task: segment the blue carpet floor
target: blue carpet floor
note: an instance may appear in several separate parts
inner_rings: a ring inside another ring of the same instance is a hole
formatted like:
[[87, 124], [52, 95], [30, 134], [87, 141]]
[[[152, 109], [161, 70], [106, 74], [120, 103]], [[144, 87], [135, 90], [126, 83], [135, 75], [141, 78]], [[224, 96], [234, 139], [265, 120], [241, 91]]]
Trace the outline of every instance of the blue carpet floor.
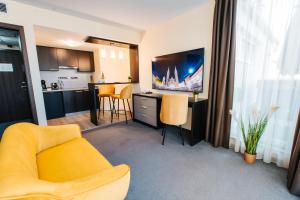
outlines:
[[241, 155], [230, 150], [222, 148], [215, 148], [204, 142], [202, 142], [192, 147], [188, 145], [182, 146], [179, 138], [175, 133], [176, 130], [171, 130], [168, 134], [166, 139], [165, 146], [160, 145], [162, 137], [159, 131], [137, 123], [131, 122], [127, 125], [122, 123], [83, 134], [92, 144], [114, 165], [125, 163], [131, 166], [131, 182], [127, 200], [235, 200], [281, 200], [298, 199], [297, 197], [290, 194], [286, 187], [286, 170], [279, 168], [272, 164], [266, 164], [260, 161], [257, 162], [253, 165], [246, 165], [243, 160]]

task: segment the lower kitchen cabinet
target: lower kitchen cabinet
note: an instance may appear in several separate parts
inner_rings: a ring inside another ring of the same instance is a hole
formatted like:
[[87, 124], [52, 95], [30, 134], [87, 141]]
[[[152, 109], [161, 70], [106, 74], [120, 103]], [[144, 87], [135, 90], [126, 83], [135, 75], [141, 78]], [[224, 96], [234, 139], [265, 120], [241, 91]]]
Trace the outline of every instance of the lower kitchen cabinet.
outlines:
[[45, 108], [46, 112], [47, 119], [51, 119], [58, 118], [66, 116], [65, 115], [64, 105], [62, 92], [58, 91], [56, 92], [47, 92], [43, 93], [44, 99]]
[[64, 106], [65, 110], [66, 113], [70, 113], [84, 111], [89, 109], [90, 99], [89, 91], [87, 90], [76, 90], [74, 91], [63, 91]]
[[89, 110], [90, 106], [90, 95], [88, 90], [71, 90], [69, 91], [57, 91], [45, 92], [43, 93], [44, 97], [45, 106], [47, 119], [51, 119], [63, 117], [68, 113], [72, 113]]

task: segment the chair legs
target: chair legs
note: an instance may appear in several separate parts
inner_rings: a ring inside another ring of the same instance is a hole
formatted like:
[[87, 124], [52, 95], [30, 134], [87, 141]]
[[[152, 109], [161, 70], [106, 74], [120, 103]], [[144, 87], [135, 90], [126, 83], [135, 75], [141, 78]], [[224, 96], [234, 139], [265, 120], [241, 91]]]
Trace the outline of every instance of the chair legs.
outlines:
[[182, 141], [182, 145], [184, 145], [184, 139], [182, 131], [182, 126], [180, 124], [179, 128], [180, 126], [180, 136]]
[[162, 145], [164, 145], [166, 134], [166, 132], [167, 126], [165, 125], [162, 130], [162, 137], [163, 135]]
[[[165, 125], [162, 129], [162, 133], [161, 133], [163, 137], [162, 144], [163, 145], [164, 145], [167, 131], [167, 125]], [[182, 131], [182, 126], [181, 125], [179, 126], [180, 130], [180, 134], [182, 145], [184, 145], [184, 139]]]

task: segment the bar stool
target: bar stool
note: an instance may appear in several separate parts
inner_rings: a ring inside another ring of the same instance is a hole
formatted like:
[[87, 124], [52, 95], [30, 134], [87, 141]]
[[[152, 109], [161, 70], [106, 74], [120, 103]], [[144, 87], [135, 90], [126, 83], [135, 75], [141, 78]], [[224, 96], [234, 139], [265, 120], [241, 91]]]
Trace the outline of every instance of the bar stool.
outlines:
[[187, 95], [183, 95], [165, 94], [167, 95], [163, 95], [162, 100], [161, 106], [160, 117], [161, 122], [165, 125], [162, 130], [163, 139], [162, 141], [162, 145], [164, 145], [166, 135], [167, 131], [167, 126], [173, 125], [174, 126], [179, 126], [180, 128], [180, 136], [182, 141], [182, 145], [184, 145], [184, 140], [182, 132], [182, 125], [186, 123], [187, 119], [188, 109], [188, 97]]
[[98, 98], [99, 96], [99, 108], [98, 119], [100, 119], [101, 105], [101, 99], [103, 99], [103, 104], [102, 109], [103, 115], [104, 117], [104, 109], [105, 101], [105, 97], [108, 97], [109, 101], [110, 110], [112, 110], [111, 102], [111, 98], [115, 93], [115, 86], [113, 85], [102, 85], [98, 87], [99, 89]]
[[[118, 103], [117, 115], [119, 119], [119, 115], [120, 112], [119, 107], [119, 100], [121, 100], [123, 101], [124, 113], [125, 111], [126, 124], [128, 123], [127, 118], [125, 103], [125, 99], [127, 102], [131, 117], [132, 119], [132, 113], [130, 108], [129, 99], [131, 99], [132, 93], [132, 89], [133, 91], [132, 85], [128, 85], [121, 90], [120, 94], [116, 94], [112, 95], [113, 105], [113, 110], [116, 110], [115, 107], [115, 102], [117, 99]], [[111, 123], [113, 120], [113, 111], [111, 113]]]

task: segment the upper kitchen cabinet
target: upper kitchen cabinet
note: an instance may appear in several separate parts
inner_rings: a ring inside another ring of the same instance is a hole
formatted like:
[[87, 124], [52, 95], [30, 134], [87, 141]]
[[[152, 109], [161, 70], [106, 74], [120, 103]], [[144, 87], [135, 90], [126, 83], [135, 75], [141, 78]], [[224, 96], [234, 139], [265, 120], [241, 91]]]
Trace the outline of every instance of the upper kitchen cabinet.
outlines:
[[72, 67], [78, 68], [78, 54], [76, 50], [64, 49], [58, 48], [57, 51], [58, 62], [59, 66]]
[[78, 71], [81, 72], [93, 72], [95, 71], [94, 62], [94, 57], [93, 52], [83, 51], [78, 51]]
[[56, 48], [41, 46], [37, 46], [37, 52], [39, 64], [40, 71], [58, 71], [59, 69], [58, 59], [57, 54]]

